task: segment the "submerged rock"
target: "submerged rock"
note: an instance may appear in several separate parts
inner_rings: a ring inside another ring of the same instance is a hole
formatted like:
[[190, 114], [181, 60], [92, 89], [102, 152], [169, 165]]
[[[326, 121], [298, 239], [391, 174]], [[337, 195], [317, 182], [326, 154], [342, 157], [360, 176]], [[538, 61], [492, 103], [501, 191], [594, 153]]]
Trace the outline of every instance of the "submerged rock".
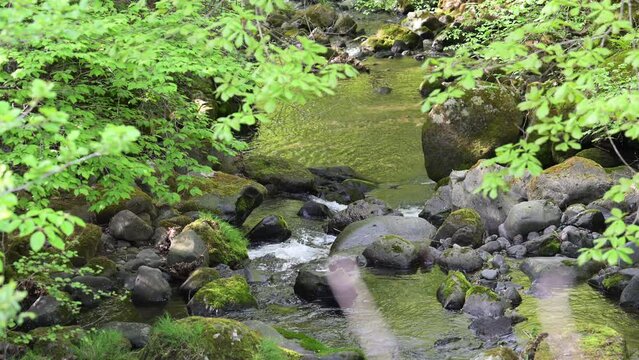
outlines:
[[446, 219], [435, 235], [434, 241], [448, 238], [452, 238], [452, 244], [456, 244], [460, 246], [470, 246], [474, 248], [480, 247], [483, 243], [485, 229], [479, 214], [473, 209], [464, 208], [452, 212]]
[[386, 235], [381, 237], [376, 241], [364, 249], [363, 256], [366, 258], [368, 266], [397, 269], [408, 269], [412, 268], [417, 264], [418, 256], [417, 247], [412, 243], [396, 235]]
[[286, 241], [290, 237], [292, 233], [283, 217], [278, 215], [270, 215], [265, 217], [256, 225], [251, 229], [247, 235], [247, 238], [252, 242], [258, 242], [278, 243]]
[[490, 156], [499, 146], [516, 141], [519, 136], [519, 127], [524, 119], [517, 107], [517, 100], [512, 92], [498, 85], [482, 82], [473, 90], [467, 91], [462, 98], [448, 100], [443, 104], [434, 106], [427, 115], [422, 130], [422, 142], [427, 174], [432, 179], [436, 181], [449, 175], [452, 170], [468, 169], [479, 160]]
[[422, 242], [432, 238], [436, 232], [436, 228], [424, 219], [415, 217], [391, 216], [376, 216], [367, 219], [355, 222], [346, 227], [337, 237], [331, 247], [330, 254], [333, 255], [344, 253], [359, 255], [364, 248], [370, 245], [384, 235], [396, 235], [411, 242]]
[[230, 311], [236, 311], [256, 307], [257, 303], [251, 292], [247, 282], [242, 276], [233, 276], [229, 278], [223, 278], [211, 281], [198, 290], [188, 303], [187, 307], [190, 315], [213, 317], [220, 316]]
[[266, 188], [256, 182], [240, 177], [220, 172], [215, 172], [211, 177], [195, 177], [192, 182], [190, 187], [196, 187], [202, 191], [201, 195], [192, 196], [187, 192], [181, 194], [184, 200], [178, 205], [178, 209], [183, 212], [198, 211], [202, 211], [209, 212], [234, 225], [240, 226], [255, 208], [261, 204], [267, 192]]
[[542, 174], [532, 179], [528, 187], [528, 195], [529, 199], [546, 199], [552, 201], [561, 208], [565, 208], [570, 205], [577, 203], [589, 203], [602, 197], [608, 189], [612, 186], [613, 182], [609, 174], [598, 164], [591, 160], [578, 157], [572, 157], [564, 162], [544, 170]]

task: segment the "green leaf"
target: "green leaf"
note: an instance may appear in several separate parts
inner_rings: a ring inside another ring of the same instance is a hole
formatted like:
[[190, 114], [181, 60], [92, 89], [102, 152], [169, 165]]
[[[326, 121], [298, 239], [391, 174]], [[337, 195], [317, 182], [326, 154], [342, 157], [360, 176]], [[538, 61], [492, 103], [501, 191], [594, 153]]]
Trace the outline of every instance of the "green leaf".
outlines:
[[35, 252], [38, 252], [44, 246], [45, 242], [45, 235], [42, 231], [37, 231], [32, 234], [30, 238], [30, 245], [31, 249]]

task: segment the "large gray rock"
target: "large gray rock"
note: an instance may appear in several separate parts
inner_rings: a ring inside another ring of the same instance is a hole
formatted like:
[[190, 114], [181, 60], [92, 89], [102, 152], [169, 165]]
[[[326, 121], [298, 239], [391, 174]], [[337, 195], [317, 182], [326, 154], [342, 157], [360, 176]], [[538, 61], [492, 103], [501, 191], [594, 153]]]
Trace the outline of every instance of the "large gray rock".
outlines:
[[72, 283], [82, 284], [84, 286], [80, 288], [72, 286], [68, 286], [66, 290], [70, 294], [72, 299], [81, 303], [83, 307], [90, 308], [97, 306], [105, 296], [104, 294], [108, 293], [116, 289], [114, 282], [109, 278], [102, 276], [82, 275], [84, 276], [77, 276], [72, 279]]
[[159, 303], [164, 303], [169, 300], [171, 293], [171, 289], [169, 284], [159, 269], [152, 268], [145, 266], [141, 266], [138, 270], [132, 293], [132, 300], [134, 304], [141, 305]]
[[452, 238], [452, 244], [456, 244], [462, 246], [470, 246], [474, 248], [480, 247], [483, 243], [485, 229], [480, 216], [474, 209], [463, 208], [452, 212], [446, 219], [436, 233], [434, 240], [440, 240], [448, 238]]
[[602, 197], [609, 188], [613, 185], [613, 181], [610, 175], [598, 164], [591, 160], [579, 157], [572, 157], [562, 163], [549, 168], [545, 170], [538, 176], [531, 181], [528, 186], [528, 195], [529, 199], [544, 199], [552, 201], [561, 208], [565, 208], [571, 204], [580, 203], [589, 203]]
[[558, 226], [560, 224], [562, 213], [558, 206], [547, 200], [531, 200], [514, 205], [510, 210], [505, 221], [505, 227], [507, 234], [511, 239], [515, 236], [520, 234], [524, 236], [531, 232], [536, 232], [541, 231], [552, 225]]
[[208, 248], [200, 236], [194, 230], [187, 230], [181, 232], [179, 235], [172, 239], [167, 258], [167, 265], [171, 266], [180, 263], [187, 263], [198, 262], [200, 266], [208, 266], [209, 262], [209, 253]]
[[417, 264], [418, 256], [418, 250], [414, 243], [405, 240], [398, 236], [392, 235], [384, 235], [364, 250], [363, 255], [366, 259], [368, 265], [376, 267], [398, 269], [409, 269], [413, 267]]
[[69, 310], [62, 304], [53, 297], [48, 295], [43, 295], [38, 298], [26, 311], [35, 315], [35, 319], [28, 319], [23, 323], [22, 328], [26, 330], [30, 330], [36, 328], [57, 325], [66, 325], [72, 322], [73, 318]]
[[447, 185], [439, 187], [434, 195], [429, 199], [428, 199], [424, 205], [424, 209], [420, 212], [419, 217], [424, 218], [432, 224], [438, 227], [442, 225], [445, 220], [452, 211], [451, 186]]
[[398, 214], [383, 201], [375, 199], [366, 199], [364, 200], [359, 200], [349, 204], [347, 208], [334, 214], [329, 220], [326, 226], [326, 229], [329, 234], [337, 234], [351, 224], [355, 222], [376, 216], [380, 216], [393, 214], [394, 215]]
[[635, 312], [639, 312], [639, 275], [635, 275], [630, 281], [624, 289], [621, 294], [620, 299], [620, 303], [621, 307], [629, 311]]
[[496, 317], [504, 315], [507, 304], [498, 295], [488, 288], [481, 286], [473, 286], [467, 291], [463, 311], [463, 312], [476, 317]]
[[350, 224], [339, 234], [331, 247], [330, 254], [346, 253], [358, 255], [367, 247], [384, 235], [396, 235], [411, 242], [421, 242], [432, 238], [436, 232], [436, 228], [426, 220], [416, 217], [388, 216], [376, 216]]
[[329, 284], [326, 271], [318, 271], [313, 263], [300, 268], [294, 286], [294, 291], [297, 296], [307, 301], [317, 301], [330, 306], [338, 306], [336, 299]]
[[422, 141], [426, 170], [430, 178], [436, 181], [448, 176], [451, 170], [467, 169], [479, 160], [490, 156], [499, 146], [516, 141], [520, 133], [519, 128], [523, 120], [522, 114], [517, 108], [517, 101], [513, 93], [498, 85], [482, 82], [473, 90], [466, 91], [464, 97], [448, 99], [444, 104], [434, 106], [426, 117], [422, 130]]
[[129, 340], [134, 349], [139, 349], [144, 347], [148, 343], [150, 335], [151, 329], [151, 325], [143, 323], [129, 322], [109, 322], [103, 326], [104, 329], [113, 330], [119, 332], [124, 337]]
[[491, 234], [497, 234], [499, 225], [504, 222], [510, 210], [513, 206], [526, 199], [525, 186], [525, 182], [521, 180], [508, 178], [506, 179], [511, 185], [509, 192], [501, 192], [495, 200], [484, 196], [476, 191], [481, 185], [486, 174], [504, 169], [498, 165], [488, 166], [481, 162], [467, 171], [455, 171], [451, 173], [450, 178], [452, 191], [451, 198], [454, 209], [469, 208], [476, 210], [480, 215], [484, 223], [487, 232]]
[[444, 251], [438, 259], [438, 264], [448, 270], [458, 270], [467, 273], [473, 272], [479, 270], [485, 262], [477, 251], [469, 247], [460, 247], [456, 245]]
[[132, 242], [137, 243], [148, 241], [153, 234], [153, 228], [147, 223], [131, 211], [127, 210], [122, 210], [115, 215], [110, 221], [109, 226], [110, 234], [115, 238]]

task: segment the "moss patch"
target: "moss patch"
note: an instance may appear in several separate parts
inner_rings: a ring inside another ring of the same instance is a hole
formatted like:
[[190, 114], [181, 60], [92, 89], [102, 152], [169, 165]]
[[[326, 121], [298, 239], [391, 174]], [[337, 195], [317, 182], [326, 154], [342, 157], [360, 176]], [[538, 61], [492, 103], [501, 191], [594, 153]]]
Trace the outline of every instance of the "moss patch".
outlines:
[[241, 232], [225, 222], [208, 218], [204, 218], [195, 221], [186, 226], [183, 231], [191, 230], [198, 234], [203, 240], [209, 249], [209, 260], [211, 265], [226, 264], [233, 267], [238, 265], [244, 260], [248, 258], [248, 252], [247, 248], [248, 242]]
[[307, 350], [315, 353], [319, 355], [327, 355], [332, 354], [338, 352], [347, 351], [351, 351], [360, 354], [360, 359], [365, 359], [360, 349], [352, 348], [334, 348], [326, 345], [316, 339], [301, 333], [293, 331], [284, 328], [278, 327], [274, 327], [278, 332], [287, 339], [297, 341], [303, 348]]
[[472, 286], [467, 290], [466, 294], [466, 298], [467, 298], [473, 295], [485, 295], [491, 300], [496, 301], [500, 301], [500, 299], [498, 295], [493, 291], [486, 287], [482, 286]]
[[442, 285], [438, 290], [438, 294], [441, 290], [441, 294], [444, 298], [448, 298], [456, 289], [459, 289], [465, 293], [467, 293], [472, 286], [463, 273], [459, 271], [450, 271], [446, 279]]
[[626, 344], [623, 336], [613, 329], [605, 326], [596, 325], [589, 325], [584, 327], [579, 331], [582, 336], [580, 340], [580, 347], [584, 353], [585, 359], [600, 360], [604, 360], [623, 359], [627, 358], [627, 353]]
[[109, 277], [114, 276], [117, 270], [117, 266], [115, 262], [108, 258], [103, 256], [98, 256], [100, 257], [95, 257], [91, 259], [87, 262], [86, 267], [90, 268], [96, 272], [95, 275]]
[[245, 278], [240, 276], [234, 276], [229, 278], [223, 278], [212, 281], [203, 286], [200, 290], [197, 291], [193, 298], [194, 301], [204, 304], [209, 308], [225, 310], [233, 310], [249, 308], [257, 305], [256, 301], [251, 293], [250, 288]]

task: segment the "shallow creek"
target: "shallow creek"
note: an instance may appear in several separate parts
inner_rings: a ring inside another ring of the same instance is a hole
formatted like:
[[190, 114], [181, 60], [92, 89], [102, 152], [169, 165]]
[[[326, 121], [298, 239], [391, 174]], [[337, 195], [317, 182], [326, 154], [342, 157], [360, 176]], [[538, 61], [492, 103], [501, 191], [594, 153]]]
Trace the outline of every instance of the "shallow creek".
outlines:
[[[265, 154], [273, 154], [300, 161], [309, 166], [334, 165], [350, 165], [365, 176], [383, 184], [371, 195], [382, 199], [408, 216], [417, 216], [420, 204], [431, 195], [434, 187], [424, 171], [420, 137], [419, 95], [416, 90], [421, 71], [417, 62], [410, 58], [399, 60], [370, 60], [371, 74], [341, 83], [336, 96], [323, 98], [303, 107], [283, 109], [279, 117], [262, 128], [252, 151]], [[303, 202], [296, 200], [269, 199], [251, 214], [245, 225], [248, 230], [263, 217], [272, 214], [283, 215], [293, 232], [293, 236], [283, 244], [261, 246], [250, 250], [251, 263], [250, 268], [254, 278], [263, 280], [253, 284], [252, 289], [260, 305], [258, 309], [230, 316], [241, 320], [255, 319], [313, 336], [332, 346], [349, 346], [357, 342], [349, 326], [359, 326], [358, 333], [375, 338], [379, 329], [365, 324], [349, 324], [345, 316], [339, 312], [299, 301], [292, 291], [298, 266], [311, 261], [325, 259], [334, 237], [323, 233], [321, 222], [300, 219], [296, 214]], [[395, 337], [403, 359], [470, 359], [485, 345], [468, 330], [470, 321], [465, 315], [444, 310], [436, 299], [436, 289], [446, 276], [437, 268], [415, 274], [398, 275], [376, 274], [363, 269], [363, 278], [372, 296], [374, 306]], [[565, 306], [554, 308], [552, 302], [540, 300], [525, 293], [531, 282], [512, 263], [512, 280], [524, 286], [522, 293], [524, 301], [517, 311], [529, 320], [515, 326], [514, 335], [501, 340], [506, 344], [524, 344], [543, 324], [544, 330], [559, 331], [570, 323], [591, 323], [609, 326], [618, 330], [625, 336], [631, 351], [639, 350], [639, 318], [628, 314], [585, 284], [564, 290]], [[129, 301], [113, 301], [112, 311], [101, 311], [103, 318], [95, 319], [88, 313], [84, 320], [84, 324], [113, 320], [152, 322], [165, 311], [176, 317], [187, 316], [184, 302], [177, 294], [168, 305], [162, 308], [135, 309]], [[382, 85], [392, 88], [391, 94], [382, 95], [374, 90]], [[332, 202], [331, 207], [338, 211], [341, 206]]]

